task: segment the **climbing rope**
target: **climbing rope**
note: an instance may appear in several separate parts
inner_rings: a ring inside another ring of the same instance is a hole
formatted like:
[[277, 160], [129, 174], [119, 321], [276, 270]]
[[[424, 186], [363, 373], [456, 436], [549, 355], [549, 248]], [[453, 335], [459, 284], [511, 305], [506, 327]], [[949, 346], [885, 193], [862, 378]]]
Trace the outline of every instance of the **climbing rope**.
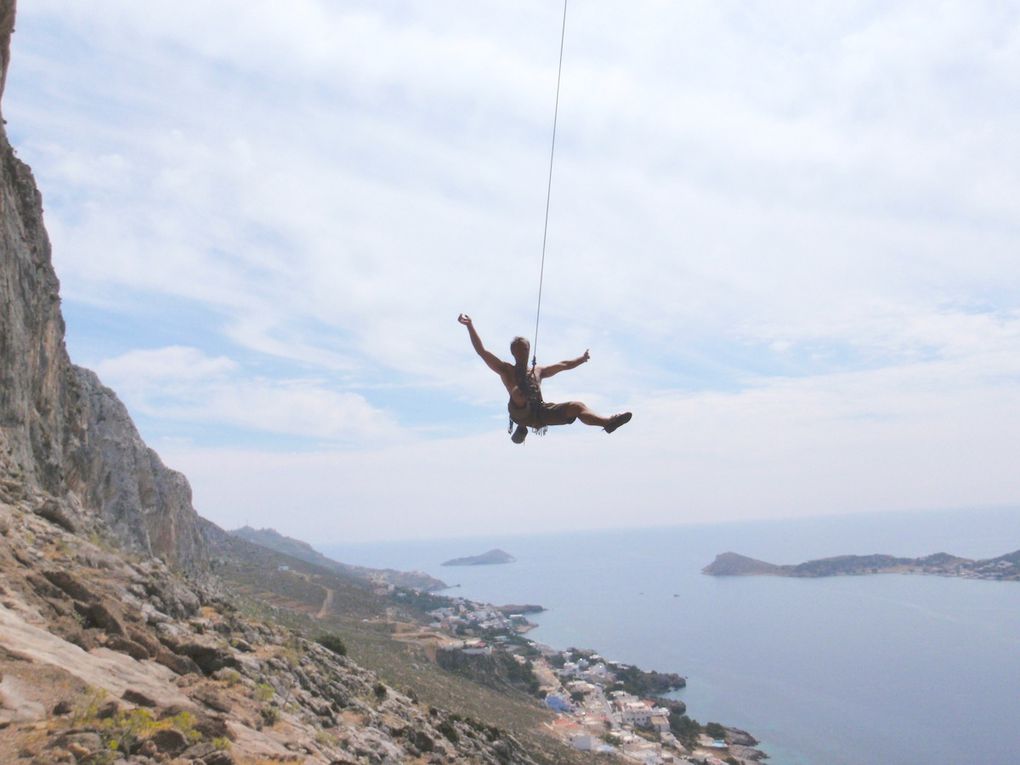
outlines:
[[532, 368], [534, 369], [537, 364], [537, 356], [538, 338], [544, 277], [544, 266], [546, 251], [553, 171], [555, 151], [559, 100], [565, 36], [565, 27], [567, 11], [567, 0], [564, 0], [563, 15], [561, 30], [561, 42], [559, 58], [556, 92], [549, 167], [547, 187], [547, 199], [545, 209], [541, 257], [541, 262], [534, 339], [532, 346], [533, 351]]

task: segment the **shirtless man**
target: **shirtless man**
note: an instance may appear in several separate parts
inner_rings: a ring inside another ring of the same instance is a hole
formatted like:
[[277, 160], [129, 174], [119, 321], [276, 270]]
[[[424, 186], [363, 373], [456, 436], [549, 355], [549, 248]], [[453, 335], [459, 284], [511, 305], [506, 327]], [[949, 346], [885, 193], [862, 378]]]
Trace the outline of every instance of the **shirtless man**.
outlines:
[[577, 419], [587, 425], [602, 427], [609, 434], [632, 419], [632, 412], [626, 412], [607, 417], [600, 416], [591, 411], [584, 403], [575, 401], [557, 404], [546, 403], [542, 400], [541, 381], [562, 371], [572, 369], [588, 361], [590, 357], [588, 350], [580, 357], [548, 366], [537, 366], [528, 370], [530, 342], [522, 337], [516, 337], [512, 340], [510, 348], [514, 363], [503, 361], [484, 348], [469, 316], [462, 313], [458, 318], [459, 322], [467, 327], [473, 347], [489, 368], [499, 375], [509, 395], [508, 409], [511, 420], [518, 425], [512, 436], [513, 443], [523, 443], [529, 427], [539, 430], [548, 426], [571, 424]]

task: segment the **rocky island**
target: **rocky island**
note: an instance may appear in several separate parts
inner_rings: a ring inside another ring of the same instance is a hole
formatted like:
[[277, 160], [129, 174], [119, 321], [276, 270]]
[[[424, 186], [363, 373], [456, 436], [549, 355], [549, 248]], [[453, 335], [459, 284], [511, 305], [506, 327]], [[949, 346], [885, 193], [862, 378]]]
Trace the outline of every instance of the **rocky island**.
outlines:
[[506, 564], [515, 562], [516, 560], [512, 555], [500, 549], [493, 549], [479, 555], [456, 558], [444, 562], [440, 565], [447, 566], [460, 566], [491, 565]]
[[1020, 581], [1020, 550], [994, 558], [975, 560], [960, 557], [942, 552], [919, 558], [907, 558], [881, 554], [837, 556], [813, 560], [794, 565], [776, 565], [731, 552], [718, 554], [714, 561], [703, 569], [702, 573], [714, 576], [741, 576], [766, 575], [796, 577], [822, 577], [890, 573], [935, 575], [992, 580]]

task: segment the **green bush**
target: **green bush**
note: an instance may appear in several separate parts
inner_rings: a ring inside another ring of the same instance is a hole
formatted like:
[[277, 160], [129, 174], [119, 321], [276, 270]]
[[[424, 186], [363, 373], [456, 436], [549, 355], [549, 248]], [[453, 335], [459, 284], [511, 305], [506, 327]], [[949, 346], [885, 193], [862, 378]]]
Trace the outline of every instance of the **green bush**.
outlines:
[[256, 700], [260, 702], [267, 702], [271, 700], [275, 694], [275, 691], [273, 687], [267, 683], [261, 683], [256, 686], [254, 694]]
[[679, 715], [671, 714], [669, 718], [670, 731], [681, 741], [688, 745], [693, 743], [702, 730], [701, 725], [695, 720], [686, 715]]
[[266, 726], [271, 727], [280, 719], [279, 710], [274, 706], [267, 705], [260, 708], [259, 712], [263, 723]]
[[449, 720], [445, 720], [437, 726], [437, 730], [452, 743], [456, 744], [459, 740], [459, 735], [453, 724]]
[[705, 733], [712, 738], [721, 740], [725, 739], [726, 733], [725, 728], [720, 724], [716, 722], [710, 722], [705, 725]]
[[337, 655], [342, 656], [347, 656], [347, 648], [340, 636], [333, 633], [328, 633], [320, 636], [315, 641]]

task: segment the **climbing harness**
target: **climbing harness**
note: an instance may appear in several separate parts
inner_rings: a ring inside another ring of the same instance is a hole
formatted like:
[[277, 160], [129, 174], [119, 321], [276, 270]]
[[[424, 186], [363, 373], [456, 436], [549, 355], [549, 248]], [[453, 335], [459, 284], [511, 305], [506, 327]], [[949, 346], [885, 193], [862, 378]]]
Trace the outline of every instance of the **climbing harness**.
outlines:
[[[544, 403], [540, 385], [535, 376], [535, 370], [534, 365], [530, 371], [525, 368], [515, 368], [515, 374], [518, 390], [524, 393], [526, 400], [526, 406], [530, 413], [532, 422], [530, 426], [537, 435], [544, 435], [548, 429], [542, 422]], [[509, 418], [508, 433], [513, 433], [516, 424], [520, 429], [529, 427], [516, 422], [511, 414]], [[512, 399], [508, 405], [508, 410], [513, 407]], [[523, 442], [523, 434], [519, 438]]]
[[544, 265], [546, 252], [553, 172], [555, 152], [559, 100], [565, 37], [565, 27], [567, 12], [567, 0], [564, 0], [561, 30], [561, 41], [559, 59], [550, 155], [547, 189], [547, 199], [545, 209], [538, 294], [533, 349], [532, 370], [537, 366], [537, 356], [538, 338], [544, 277]]

